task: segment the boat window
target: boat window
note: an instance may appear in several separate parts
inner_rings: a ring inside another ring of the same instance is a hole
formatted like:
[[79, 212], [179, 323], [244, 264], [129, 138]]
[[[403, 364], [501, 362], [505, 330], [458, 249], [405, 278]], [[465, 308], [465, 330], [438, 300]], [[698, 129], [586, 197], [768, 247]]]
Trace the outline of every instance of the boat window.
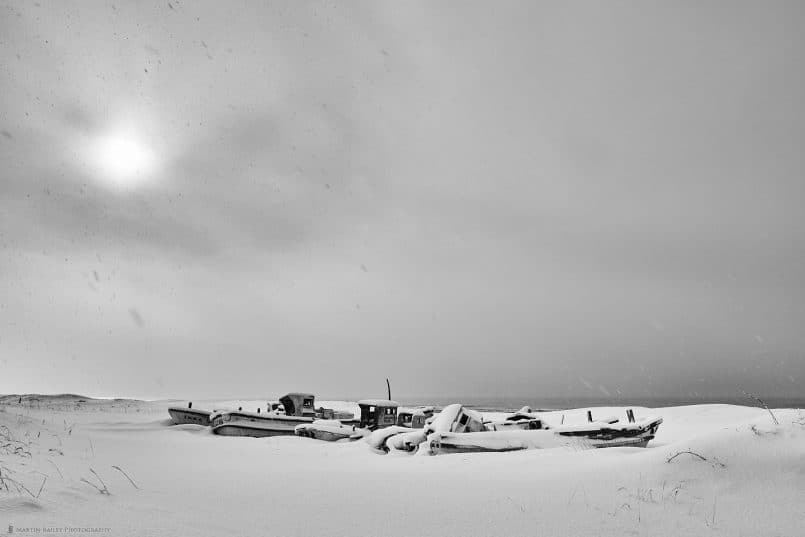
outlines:
[[460, 419], [459, 422], [461, 425], [466, 425], [467, 421], [468, 421], [469, 417], [467, 414], [463, 414]]
[[374, 406], [369, 406], [369, 411], [370, 413], [374, 413], [376, 411], [376, 407]]
[[388, 407], [390, 408], [385, 408], [385, 414], [388, 415], [392, 415], [395, 413], [395, 409]]
[[286, 415], [292, 416], [296, 414], [296, 410], [293, 399], [286, 397], [280, 400], [282, 405], [285, 410]]
[[306, 398], [307, 399], [303, 399], [303, 407], [308, 408], [312, 408], [314, 405], [314, 401], [311, 397], [310, 399]]

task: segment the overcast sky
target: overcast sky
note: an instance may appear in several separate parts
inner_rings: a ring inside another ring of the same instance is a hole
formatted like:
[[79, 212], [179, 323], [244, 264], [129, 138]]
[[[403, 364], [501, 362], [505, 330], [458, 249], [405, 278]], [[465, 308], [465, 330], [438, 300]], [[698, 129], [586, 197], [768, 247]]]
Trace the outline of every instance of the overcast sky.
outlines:
[[569, 396], [730, 395], [746, 388], [768, 396], [802, 394], [805, 383], [805, 9], [801, 2], [345, 2], [169, 2], [156, 3], [4, 2], [0, 19], [0, 393], [56, 392], [153, 397], [275, 396], [296, 389], [331, 397], [382, 397], [389, 376], [397, 396]]

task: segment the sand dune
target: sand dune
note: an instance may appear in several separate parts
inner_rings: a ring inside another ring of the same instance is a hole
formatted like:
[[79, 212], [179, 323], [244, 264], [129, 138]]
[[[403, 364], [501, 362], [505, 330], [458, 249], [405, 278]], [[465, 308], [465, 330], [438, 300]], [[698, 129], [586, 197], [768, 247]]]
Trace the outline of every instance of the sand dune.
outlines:
[[[78, 404], [74, 395], [18, 404], [18, 398], [5, 398], [0, 409], [0, 426], [5, 446], [0, 453], [3, 483], [0, 487], [0, 524], [13, 525], [18, 533], [33, 529], [71, 528], [114, 535], [390, 535], [659, 535], [798, 535], [805, 511], [805, 415], [796, 410], [774, 410], [781, 425], [775, 426], [764, 409], [714, 404], [635, 411], [660, 415], [666, 420], [648, 449], [550, 450], [437, 456], [376, 455], [362, 442], [327, 443], [299, 437], [249, 438], [217, 437], [201, 426], [168, 426], [166, 403], [99, 399]], [[592, 409], [596, 415], [622, 414], [622, 408]], [[583, 418], [585, 410], [565, 412], [567, 420]]]

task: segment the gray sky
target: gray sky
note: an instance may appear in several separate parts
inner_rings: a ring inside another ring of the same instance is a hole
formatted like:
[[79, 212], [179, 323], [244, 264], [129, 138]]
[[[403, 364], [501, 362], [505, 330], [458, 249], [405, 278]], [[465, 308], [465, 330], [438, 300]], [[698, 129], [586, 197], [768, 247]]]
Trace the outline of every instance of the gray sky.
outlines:
[[736, 394], [739, 386], [770, 396], [801, 394], [805, 375], [805, 151], [805, 10], [801, 2], [495, 2], [203, 3], [172, 1], [150, 4], [69, 2], [5, 3], [0, 14], [0, 392], [63, 392], [139, 396], [270, 396], [299, 388], [328, 396], [383, 396], [388, 375], [398, 396], [465, 395], [622, 396]]

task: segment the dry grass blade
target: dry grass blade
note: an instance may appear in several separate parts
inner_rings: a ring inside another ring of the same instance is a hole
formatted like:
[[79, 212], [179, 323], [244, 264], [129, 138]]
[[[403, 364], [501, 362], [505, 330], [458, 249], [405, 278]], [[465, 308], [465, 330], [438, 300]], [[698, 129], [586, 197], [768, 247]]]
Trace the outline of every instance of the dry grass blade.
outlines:
[[55, 462], [49, 459], [48, 460], [56, 469], [62, 479], [64, 478], [64, 477], [58, 466], [57, 466]]
[[45, 476], [37, 494], [36, 496], [37, 500], [41, 494], [42, 491], [47, 480], [47, 476]]
[[83, 477], [79, 480], [90, 485], [94, 487], [99, 493], [107, 495], [111, 495], [109, 490], [105, 483], [102, 479], [94, 469], [90, 468], [90, 470], [96, 477], [101, 484], [102, 488], [96, 485]]
[[112, 467], [122, 473], [129, 481], [134, 487], [136, 489], [140, 489], [137, 485], [129, 475], [123, 470], [118, 466], [114, 465], [112, 465]]
[[[24, 484], [6, 475], [0, 479], [7, 492], [9, 490], [6, 482], [13, 484], [19, 494], [23, 490], [29, 494], [34, 499], [38, 498], [38, 495], [35, 496]], [[44, 487], [44, 481], [42, 485]], [[40, 492], [41, 494], [41, 487]]]
[[712, 460], [705, 457], [698, 453], [691, 451], [687, 450], [685, 451], [680, 451], [668, 458], [666, 462], [669, 463], [678, 457], [684, 454], [688, 454], [697, 458], [705, 462], [709, 462], [715, 466], [718, 466], [722, 468], [726, 468], [726, 465], [717, 459], [718, 458], [713, 457]]
[[81, 479], [80, 477], [80, 481], [85, 483], [91, 486], [96, 489], [99, 493], [104, 494], [108, 494], [108, 491], [106, 491], [102, 489], [93, 483], [82, 477]]
[[775, 415], [772, 411], [768, 406], [766, 402], [756, 395], [745, 391], [742, 391], [745, 396], [753, 400], [762, 406], [770, 415], [775, 425], [779, 425], [779, 422]]
[[672, 461], [679, 456], [684, 454], [688, 454], [696, 457], [703, 461], [709, 460], [705, 457], [697, 453], [690, 451], [681, 451], [668, 458], [666, 462], [670, 463]]

